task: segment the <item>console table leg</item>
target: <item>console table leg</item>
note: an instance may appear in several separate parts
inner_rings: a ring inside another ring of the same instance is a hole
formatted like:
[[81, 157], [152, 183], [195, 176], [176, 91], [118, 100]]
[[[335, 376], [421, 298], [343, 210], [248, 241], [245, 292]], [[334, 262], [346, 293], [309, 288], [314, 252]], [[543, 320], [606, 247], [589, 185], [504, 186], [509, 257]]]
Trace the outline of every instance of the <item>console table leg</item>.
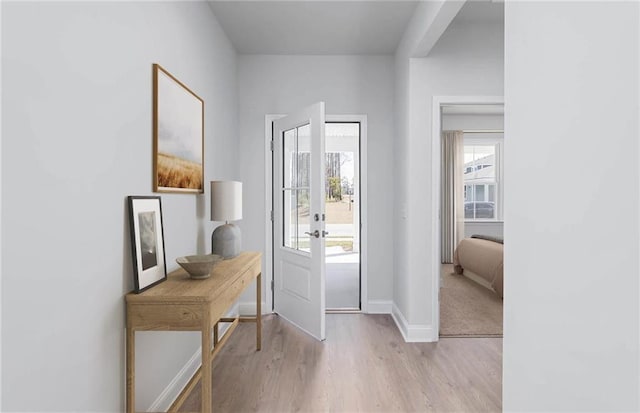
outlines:
[[261, 296], [262, 298], [261, 289], [261, 273], [259, 273], [257, 277], [257, 286], [256, 309], [256, 324], [257, 346], [257, 351], [261, 351]]
[[202, 401], [201, 412], [206, 413], [210, 413], [212, 406], [212, 387], [211, 364], [211, 315], [207, 309], [203, 322], [204, 322], [202, 333], [202, 350], [201, 355], [202, 365], [201, 369], [202, 373], [201, 380], [201, 389]]
[[135, 331], [129, 324], [126, 329], [126, 383], [127, 387], [126, 392], [126, 411], [129, 413], [135, 413]]

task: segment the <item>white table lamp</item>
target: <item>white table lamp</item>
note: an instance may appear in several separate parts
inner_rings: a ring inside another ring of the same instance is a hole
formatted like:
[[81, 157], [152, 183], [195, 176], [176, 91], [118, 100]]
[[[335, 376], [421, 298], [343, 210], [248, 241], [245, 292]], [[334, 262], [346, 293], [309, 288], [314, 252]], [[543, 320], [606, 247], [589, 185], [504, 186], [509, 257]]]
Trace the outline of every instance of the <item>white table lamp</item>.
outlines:
[[225, 222], [225, 225], [218, 226], [214, 231], [212, 235], [212, 253], [219, 255], [226, 259], [235, 257], [240, 253], [241, 245], [241, 233], [238, 227], [228, 222], [242, 219], [242, 183], [235, 181], [211, 181], [211, 221], [218, 221]]

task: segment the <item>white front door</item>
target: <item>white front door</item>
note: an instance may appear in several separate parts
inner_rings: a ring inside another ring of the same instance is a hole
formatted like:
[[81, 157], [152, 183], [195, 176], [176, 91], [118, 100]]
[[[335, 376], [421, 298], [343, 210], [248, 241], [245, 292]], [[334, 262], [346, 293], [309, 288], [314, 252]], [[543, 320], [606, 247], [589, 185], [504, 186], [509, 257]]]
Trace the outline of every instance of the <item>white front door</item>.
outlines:
[[325, 177], [324, 173], [325, 143], [325, 120], [324, 103], [320, 102], [274, 121], [273, 131], [274, 147], [274, 178], [273, 193], [274, 217], [274, 311], [281, 316], [319, 340], [325, 340], [325, 306], [324, 217]]

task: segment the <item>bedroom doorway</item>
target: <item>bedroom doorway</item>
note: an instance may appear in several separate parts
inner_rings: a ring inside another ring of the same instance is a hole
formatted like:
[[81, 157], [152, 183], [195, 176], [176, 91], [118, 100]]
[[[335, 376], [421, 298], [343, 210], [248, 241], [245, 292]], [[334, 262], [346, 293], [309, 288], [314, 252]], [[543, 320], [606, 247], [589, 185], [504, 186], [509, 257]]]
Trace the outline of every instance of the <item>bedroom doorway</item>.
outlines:
[[439, 124], [437, 128], [440, 184], [439, 257], [439, 334], [440, 338], [453, 337], [502, 337], [503, 313], [502, 297], [503, 217], [503, 186], [504, 106], [500, 98], [463, 101], [439, 101], [435, 107]]

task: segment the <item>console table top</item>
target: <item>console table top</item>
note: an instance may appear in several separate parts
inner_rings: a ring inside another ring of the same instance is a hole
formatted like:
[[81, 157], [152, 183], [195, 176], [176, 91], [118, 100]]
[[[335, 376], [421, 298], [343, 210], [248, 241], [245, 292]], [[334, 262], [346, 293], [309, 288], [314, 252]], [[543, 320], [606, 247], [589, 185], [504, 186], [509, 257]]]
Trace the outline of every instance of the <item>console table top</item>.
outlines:
[[213, 268], [212, 275], [208, 278], [200, 280], [191, 279], [186, 271], [180, 268], [169, 273], [165, 281], [139, 294], [129, 293], [125, 296], [128, 304], [144, 304], [178, 302], [188, 303], [211, 302], [228, 288], [233, 282], [254, 265], [260, 265], [261, 252], [241, 252], [236, 258], [219, 261]]

